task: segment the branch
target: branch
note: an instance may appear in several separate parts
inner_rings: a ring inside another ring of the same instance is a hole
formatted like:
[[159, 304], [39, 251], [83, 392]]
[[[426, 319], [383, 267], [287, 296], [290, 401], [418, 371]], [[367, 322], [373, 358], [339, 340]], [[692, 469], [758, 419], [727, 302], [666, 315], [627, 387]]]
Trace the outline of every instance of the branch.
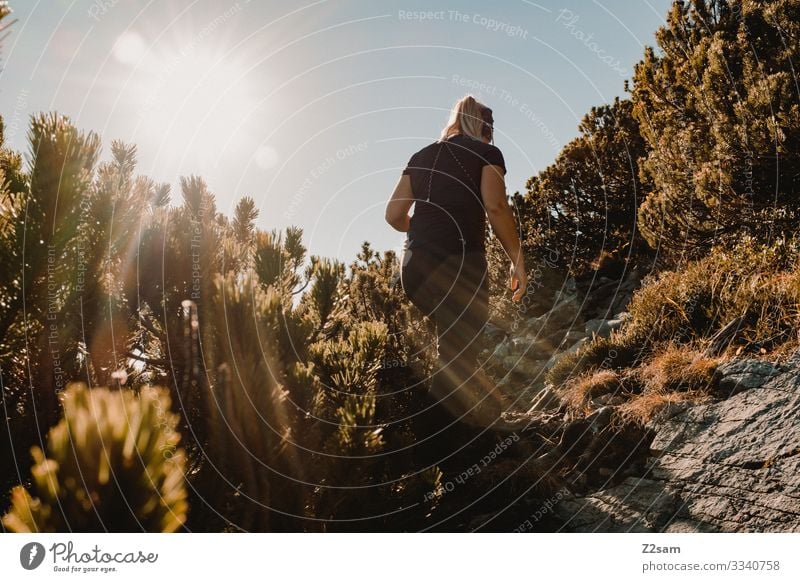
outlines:
[[169, 362], [163, 359], [153, 359], [141, 356], [129, 352], [124, 355], [129, 358], [146, 363], [151, 365], [158, 366], [167, 366]]

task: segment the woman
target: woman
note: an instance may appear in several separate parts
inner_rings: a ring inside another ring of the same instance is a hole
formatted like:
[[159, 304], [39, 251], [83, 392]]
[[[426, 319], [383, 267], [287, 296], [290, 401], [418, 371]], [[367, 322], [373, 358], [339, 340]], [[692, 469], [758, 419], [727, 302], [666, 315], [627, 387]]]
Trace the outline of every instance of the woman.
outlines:
[[[508, 427], [501, 419], [497, 392], [494, 385], [477, 365], [478, 342], [488, 318], [488, 274], [485, 247], [486, 217], [511, 262], [510, 284], [515, 302], [523, 297], [527, 282], [523, 257], [513, 215], [507, 201], [504, 179], [506, 171], [503, 155], [493, 143], [492, 110], [468, 94], [456, 103], [439, 139], [415, 153], [410, 159], [387, 205], [385, 218], [392, 227], [407, 234], [402, 263], [401, 283], [410, 301], [435, 322], [437, 333], [437, 368], [432, 380], [429, 396], [454, 417], [473, 426], [504, 430]], [[412, 217], [408, 213], [413, 203], [415, 207]]]

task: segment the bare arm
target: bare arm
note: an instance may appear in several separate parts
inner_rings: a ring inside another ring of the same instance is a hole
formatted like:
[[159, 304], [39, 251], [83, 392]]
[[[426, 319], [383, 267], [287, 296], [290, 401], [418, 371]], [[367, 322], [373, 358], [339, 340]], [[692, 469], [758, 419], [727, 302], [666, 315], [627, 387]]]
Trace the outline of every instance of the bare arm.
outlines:
[[510, 273], [511, 277], [510, 286], [514, 291], [513, 298], [516, 302], [524, 296], [527, 279], [521, 245], [517, 232], [514, 216], [507, 202], [506, 191], [502, 167], [494, 165], [487, 165], [482, 168], [481, 185], [481, 194], [491, 226], [511, 262]]
[[394, 229], [403, 232], [408, 232], [410, 217], [408, 213], [414, 201], [413, 192], [411, 186], [411, 180], [409, 175], [402, 175], [396, 186], [392, 195], [386, 206], [385, 219]]

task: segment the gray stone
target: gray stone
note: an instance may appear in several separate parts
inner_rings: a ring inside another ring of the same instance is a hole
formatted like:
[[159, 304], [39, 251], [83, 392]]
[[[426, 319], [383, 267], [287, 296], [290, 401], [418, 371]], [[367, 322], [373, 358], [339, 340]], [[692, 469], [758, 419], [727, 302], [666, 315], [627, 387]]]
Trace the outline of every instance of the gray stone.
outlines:
[[575, 295], [571, 295], [558, 303], [547, 313], [542, 316], [546, 319], [546, 323], [547, 329], [554, 330], [563, 327], [570, 326], [579, 321], [579, 317], [578, 313], [580, 308]]
[[590, 334], [598, 331], [600, 328], [607, 320], [601, 318], [591, 319], [586, 321], [585, 326], [585, 333]]
[[534, 380], [540, 377], [544, 369], [544, 361], [538, 360], [523, 359], [514, 367], [514, 371], [518, 374], [530, 380]]
[[563, 338], [561, 342], [562, 345], [571, 346], [576, 342], [588, 336], [582, 331], [578, 330], [574, 330], [568, 332]]
[[800, 348], [793, 351], [787, 359], [787, 360], [784, 364], [784, 368], [800, 368]]
[[559, 359], [564, 356], [578, 351], [583, 345], [589, 341], [589, 338], [584, 336], [576, 342], [566, 350], [559, 352], [555, 354], [547, 361], [545, 365], [545, 369], [551, 369]]
[[781, 368], [773, 363], [756, 359], [741, 359], [727, 362], [719, 366], [715, 373], [719, 381], [719, 388], [722, 393], [728, 396], [742, 391], [759, 387], [763, 385], [771, 378], [781, 373]]
[[539, 340], [538, 340], [531, 346], [530, 357], [546, 360], [550, 358], [557, 350], [557, 349], [549, 339], [544, 338]]
[[573, 298], [576, 296], [577, 288], [576, 282], [574, 278], [570, 276], [565, 279], [561, 288], [557, 290], [554, 295], [554, 303], [558, 302], [571, 297]]
[[515, 352], [519, 352], [523, 351], [528, 348], [531, 342], [525, 337], [516, 337], [510, 340], [510, 345], [511, 349]]
[[483, 334], [495, 341], [502, 341], [509, 333], [504, 329], [499, 327], [491, 322], [487, 322], [483, 329]]
[[562, 297], [560, 301], [556, 302], [551, 309], [538, 317], [527, 320], [524, 329], [526, 334], [535, 334], [541, 336], [546, 335], [560, 329], [565, 328], [569, 329], [575, 324], [580, 322], [579, 312], [580, 306], [577, 300], [577, 295], [571, 294]]
[[606, 405], [596, 410], [587, 416], [585, 421], [589, 423], [589, 428], [593, 433], [597, 433], [609, 425], [614, 412], [614, 407]]
[[677, 415], [682, 413], [689, 409], [694, 404], [690, 401], [686, 400], [670, 402], [663, 406], [654, 414], [652, 419], [648, 422], [646, 426], [651, 429], [658, 429], [666, 421]]
[[628, 306], [632, 298], [633, 294], [633, 288], [619, 293], [616, 298], [614, 302], [610, 306], [609, 311], [612, 313], [623, 309]]
[[507, 370], [512, 370], [518, 366], [521, 360], [518, 356], [512, 356], [507, 356], [502, 359], [503, 367]]
[[556, 505], [556, 515], [564, 521], [563, 530], [577, 532], [646, 532], [659, 531], [668, 525], [671, 516], [675, 514], [680, 505], [680, 500], [671, 492], [666, 490], [662, 482], [628, 476], [621, 484], [586, 497], [566, 498]]
[[625, 398], [619, 395], [611, 394], [604, 394], [595, 398], [591, 401], [593, 405], [602, 406], [608, 405], [613, 406], [623, 404], [626, 400]]
[[[660, 423], [650, 446], [651, 464], [646, 479], [628, 478], [620, 485], [582, 497], [562, 501], [557, 507], [557, 514], [566, 520], [565, 529], [575, 531], [750, 532], [800, 532], [800, 371], [796, 368], [773, 377], [757, 390], [747, 390], [721, 401], [692, 406]], [[734, 370], [751, 370], [753, 362], [728, 367]]]
[[506, 357], [510, 356], [510, 344], [504, 341], [497, 345], [493, 353], [492, 354], [492, 358], [503, 362]]
[[624, 322], [622, 319], [605, 319], [600, 318], [596, 319], [592, 319], [586, 322], [585, 327], [586, 334], [594, 334], [600, 337], [607, 338], [610, 336], [613, 331], [621, 327]]

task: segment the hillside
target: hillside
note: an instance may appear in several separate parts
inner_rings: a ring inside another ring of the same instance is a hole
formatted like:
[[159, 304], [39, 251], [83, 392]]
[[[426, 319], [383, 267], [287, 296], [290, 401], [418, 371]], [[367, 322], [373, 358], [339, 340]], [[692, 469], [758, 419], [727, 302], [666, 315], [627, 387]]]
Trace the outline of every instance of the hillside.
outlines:
[[[57, 112], [35, 113], [29, 118], [27, 157], [9, 147], [0, 121], [0, 368], [5, 428], [0, 434], [0, 512], [4, 531], [306, 532], [467, 531], [800, 531], [800, 155], [800, 101], [795, 65], [800, 61], [800, 0], [676, 0], [625, 86], [628, 97], [594, 107], [580, 120], [576, 137], [511, 200], [526, 260], [529, 287], [518, 304], [508, 297], [508, 260], [493, 233], [488, 237], [492, 318], [482, 337], [481, 367], [503, 394], [505, 433], [452, 422], [433, 438], [424, 433], [428, 390], [437, 362], [433, 324], [411, 305], [399, 282], [400, 257], [366, 242], [349, 263], [308, 253], [302, 228], [261, 228], [257, 200], [245, 195], [228, 216], [217, 207], [217, 197], [201, 175], [183, 176], [176, 188], [139, 173], [137, 145], [112, 140], [107, 161], [101, 161], [102, 138]], [[0, 1], [0, 21], [9, 10]]]

